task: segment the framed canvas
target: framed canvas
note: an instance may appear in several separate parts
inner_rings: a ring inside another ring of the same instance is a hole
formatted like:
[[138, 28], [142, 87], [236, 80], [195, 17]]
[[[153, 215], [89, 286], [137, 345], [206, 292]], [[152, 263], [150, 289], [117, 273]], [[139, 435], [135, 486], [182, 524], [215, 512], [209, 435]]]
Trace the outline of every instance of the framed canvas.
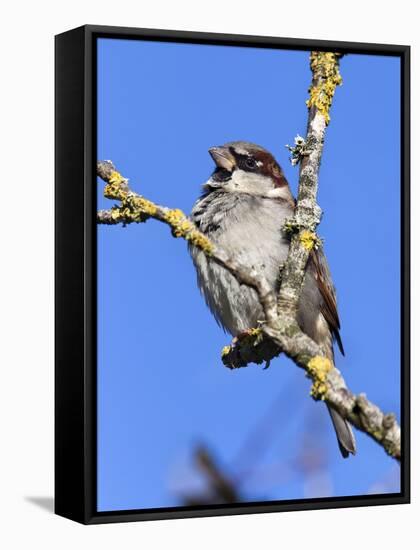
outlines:
[[55, 513], [86, 524], [123, 521], [409, 503], [409, 46], [402, 46], [92, 26], [85, 26], [56, 36], [56, 334]]

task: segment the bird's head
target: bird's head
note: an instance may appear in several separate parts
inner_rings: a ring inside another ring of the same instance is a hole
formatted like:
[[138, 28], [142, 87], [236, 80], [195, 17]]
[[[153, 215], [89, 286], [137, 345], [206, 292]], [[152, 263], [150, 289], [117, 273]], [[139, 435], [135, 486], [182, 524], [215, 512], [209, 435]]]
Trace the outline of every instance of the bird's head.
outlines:
[[207, 192], [216, 189], [232, 193], [245, 193], [254, 195], [289, 199], [291, 196], [288, 184], [281, 168], [270, 152], [258, 145], [244, 141], [228, 142], [224, 146], [210, 147], [209, 152], [216, 165], [214, 172], [204, 186]]

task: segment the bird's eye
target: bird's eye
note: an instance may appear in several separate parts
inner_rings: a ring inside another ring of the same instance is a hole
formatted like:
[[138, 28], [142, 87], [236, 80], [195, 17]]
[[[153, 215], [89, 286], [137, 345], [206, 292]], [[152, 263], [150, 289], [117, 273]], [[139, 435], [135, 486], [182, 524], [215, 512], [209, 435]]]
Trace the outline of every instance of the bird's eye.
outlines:
[[255, 168], [256, 166], [256, 161], [251, 157], [247, 157], [245, 161], [245, 163], [248, 168]]

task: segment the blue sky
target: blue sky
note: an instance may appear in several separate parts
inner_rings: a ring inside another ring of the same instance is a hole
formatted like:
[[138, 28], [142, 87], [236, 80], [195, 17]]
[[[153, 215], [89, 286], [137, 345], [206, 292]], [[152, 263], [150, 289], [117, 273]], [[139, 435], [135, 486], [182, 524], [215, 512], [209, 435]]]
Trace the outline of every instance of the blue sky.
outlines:
[[[357, 431], [358, 455], [342, 460], [324, 405], [309, 399], [310, 381], [287, 358], [279, 357], [265, 372], [257, 365], [231, 372], [221, 365], [219, 350], [231, 340], [214, 322], [196, 287], [195, 273], [184, 242], [172, 238], [167, 227], [152, 220], [129, 228], [98, 226], [98, 510], [104, 511], [181, 505], [181, 495], [202, 491], [205, 482], [191, 460], [196, 445], [206, 444], [230, 478], [240, 481], [241, 497], [247, 501], [276, 500], [321, 496], [340, 496], [399, 491], [399, 468], [373, 441]], [[295, 193], [299, 171], [290, 164], [285, 146], [298, 133], [305, 136], [307, 113], [305, 102], [310, 79], [309, 52], [107, 39], [98, 40], [98, 159], [110, 159], [130, 181], [132, 189], [159, 203], [189, 211], [214, 167], [207, 148], [233, 140], [250, 140], [271, 150], [282, 166]], [[337, 364], [353, 392], [364, 392], [383, 409], [400, 415], [400, 244], [400, 99], [398, 58], [349, 54], [342, 59], [341, 70], [344, 82], [335, 95], [321, 168], [319, 202], [325, 214], [318, 231], [323, 239], [337, 291], [346, 357], [337, 356]], [[102, 196], [103, 184], [98, 182], [98, 207], [107, 209], [113, 204]], [[312, 451], [318, 459], [319, 467], [307, 465]]]

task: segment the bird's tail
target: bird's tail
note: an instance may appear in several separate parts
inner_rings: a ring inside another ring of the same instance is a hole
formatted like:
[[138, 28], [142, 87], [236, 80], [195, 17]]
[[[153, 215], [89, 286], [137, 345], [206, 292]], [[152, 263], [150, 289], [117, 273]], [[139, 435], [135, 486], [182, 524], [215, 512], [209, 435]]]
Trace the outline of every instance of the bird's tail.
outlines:
[[[339, 448], [343, 458], [347, 458], [351, 454], [356, 455], [356, 442], [351, 425], [334, 409], [327, 405], [328, 410], [333, 424], [337, 439]], [[335, 364], [334, 357], [334, 352], [331, 339], [326, 341], [321, 341], [320, 343], [325, 353], [326, 357], [328, 357], [333, 364]]]
[[327, 406], [328, 410], [330, 414], [336, 435], [341, 454], [344, 458], [348, 457], [350, 453], [354, 455], [356, 452], [356, 443], [352, 428], [348, 422], [344, 419], [341, 416], [337, 411]]

